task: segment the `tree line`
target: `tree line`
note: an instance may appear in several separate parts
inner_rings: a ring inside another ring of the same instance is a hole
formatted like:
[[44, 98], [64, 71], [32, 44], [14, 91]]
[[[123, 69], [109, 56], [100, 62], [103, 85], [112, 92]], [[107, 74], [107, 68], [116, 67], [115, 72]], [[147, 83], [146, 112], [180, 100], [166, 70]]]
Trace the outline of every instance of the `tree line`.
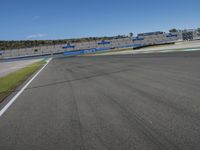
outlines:
[[64, 44], [84, 42], [88, 42], [100, 40], [110, 40], [116, 38], [124, 38], [127, 36], [121, 35], [117, 35], [119, 36], [111, 37], [90, 37], [86, 38], [72, 39], [55, 40], [29, 40], [13, 41], [0, 41], [0, 50], [6, 50], [15, 49], [26, 48], [42, 46], [51, 46], [55, 45]]
[[[175, 33], [180, 31], [182, 31], [175, 28], [172, 29], [170, 29], [169, 32], [171, 33]], [[200, 33], [200, 28], [197, 28], [197, 32]]]

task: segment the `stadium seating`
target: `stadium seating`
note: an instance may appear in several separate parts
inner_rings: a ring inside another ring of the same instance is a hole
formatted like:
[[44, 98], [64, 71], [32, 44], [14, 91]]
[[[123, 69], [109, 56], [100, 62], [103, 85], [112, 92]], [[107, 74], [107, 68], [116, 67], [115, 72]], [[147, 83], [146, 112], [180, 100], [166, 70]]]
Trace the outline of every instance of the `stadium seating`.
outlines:
[[31, 48], [18, 49], [14, 50], [9, 50], [1, 51], [1, 59], [4, 58], [22, 57], [29, 56], [41, 55], [52, 54], [63, 53], [68, 51], [77, 50], [81, 50], [100, 49], [121, 48], [126, 47], [137, 47], [146, 45], [157, 44], [173, 42], [182, 39], [182, 35], [177, 33], [177, 34], [158, 32], [149, 32], [151, 33], [146, 33], [138, 34], [138, 36], [131, 38], [122, 38], [109, 40], [101, 41], [85, 42], [77, 43], [63, 44], [51, 46], [43, 46]]

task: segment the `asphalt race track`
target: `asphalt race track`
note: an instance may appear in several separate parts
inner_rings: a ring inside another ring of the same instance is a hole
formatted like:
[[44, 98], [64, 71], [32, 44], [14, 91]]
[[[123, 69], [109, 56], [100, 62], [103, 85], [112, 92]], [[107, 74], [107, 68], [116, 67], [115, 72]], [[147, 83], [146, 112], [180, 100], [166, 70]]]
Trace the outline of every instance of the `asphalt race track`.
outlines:
[[177, 53], [147, 54], [110, 56], [58, 58], [53, 59], [39, 75], [3, 115], [0, 119], [0, 150], [200, 150], [200, 52], [179, 52]]

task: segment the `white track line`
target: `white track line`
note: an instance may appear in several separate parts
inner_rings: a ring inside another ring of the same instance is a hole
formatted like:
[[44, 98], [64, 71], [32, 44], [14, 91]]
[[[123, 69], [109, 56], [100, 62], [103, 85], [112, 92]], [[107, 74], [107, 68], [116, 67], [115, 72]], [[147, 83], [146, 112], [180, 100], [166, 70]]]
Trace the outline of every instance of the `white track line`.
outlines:
[[4, 106], [2, 110], [0, 110], [0, 118], [13, 103], [22, 93], [29, 85], [39, 74], [48, 64], [52, 59], [51, 57], [50, 59], [48, 59], [46, 64], [31, 78], [28, 82], [27, 84], [26, 82], [26, 84], [13, 98]]

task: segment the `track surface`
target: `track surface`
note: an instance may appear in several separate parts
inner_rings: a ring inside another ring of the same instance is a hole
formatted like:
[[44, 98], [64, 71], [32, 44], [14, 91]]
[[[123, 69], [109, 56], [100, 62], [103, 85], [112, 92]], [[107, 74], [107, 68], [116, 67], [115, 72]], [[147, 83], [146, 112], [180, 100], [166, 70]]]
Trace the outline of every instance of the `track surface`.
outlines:
[[200, 52], [193, 52], [189, 53], [178, 53], [131, 55], [108, 56], [92, 57], [78, 57], [53, 59], [49, 64], [22, 94], [0, 119], [0, 149], [5, 150], [95, 150], [163, 150], [167, 149], [174, 150], [200, 150]]

